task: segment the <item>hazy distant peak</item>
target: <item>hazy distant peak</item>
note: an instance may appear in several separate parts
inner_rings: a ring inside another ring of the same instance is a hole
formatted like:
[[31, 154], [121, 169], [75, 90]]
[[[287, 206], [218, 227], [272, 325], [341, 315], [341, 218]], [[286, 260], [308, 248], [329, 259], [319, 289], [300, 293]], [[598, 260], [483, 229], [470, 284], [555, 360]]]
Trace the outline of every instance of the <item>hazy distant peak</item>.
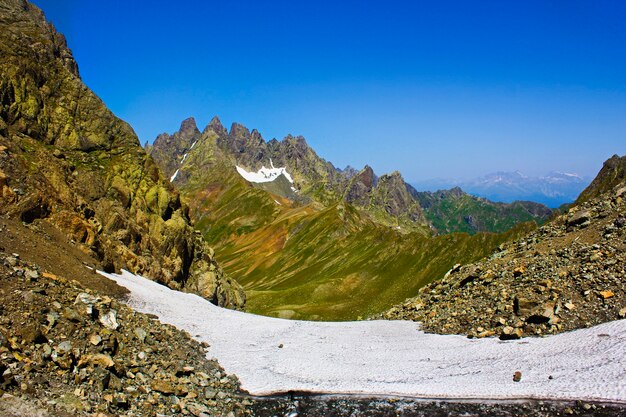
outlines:
[[550, 207], [557, 207], [564, 203], [573, 202], [590, 180], [575, 173], [566, 173], [555, 170], [543, 176], [528, 176], [517, 170], [515, 171], [500, 171], [469, 179], [444, 179], [428, 180], [415, 183], [414, 187], [420, 190], [435, 191], [441, 189], [459, 186], [468, 193], [477, 196], [484, 197], [490, 200], [510, 203], [516, 200], [532, 201], [544, 204]]

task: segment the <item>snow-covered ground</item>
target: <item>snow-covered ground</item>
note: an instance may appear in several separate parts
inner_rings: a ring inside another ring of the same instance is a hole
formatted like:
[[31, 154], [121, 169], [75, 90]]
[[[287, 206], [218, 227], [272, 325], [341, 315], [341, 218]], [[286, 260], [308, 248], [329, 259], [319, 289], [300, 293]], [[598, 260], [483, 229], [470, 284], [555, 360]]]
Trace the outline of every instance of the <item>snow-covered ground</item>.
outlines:
[[250, 182], [259, 183], [270, 182], [276, 180], [281, 174], [285, 176], [290, 183], [293, 183], [293, 179], [287, 171], [285, 167], [274, 168], [272, 163], [271, 168], [267, 168], [263, 166], [258, 172], [248, 172], [243, 168], [236, 166], [238, 173], [245, 179]]
[[[415, 397], [501, 399], [574, 399], [608, 401], [626, 403], [626, 320], [615, 321], [590, 328], [543, 338], [527, 338], [515, 341], [506, 341], [426, 334], [419, 330], [416, 323], [404, 321], [324, 322], [291, 321], [260, 316], [219, 308], [198, 296], [175, 291], [124, 271], [122, 275], [103, 274], [131, 291], [130, 305], [139, 311], [158, 315], [160, 320], [187, 331], [197, 339], [209, 343], [208, 357], [216, 358], [226, 371], [239, 377], [243, 389], [258, 395], [290, 391], [306, 391], [345, 394], [401, 395]], [[522, 381], [513, 382], [514, 371], [522, 372]]]

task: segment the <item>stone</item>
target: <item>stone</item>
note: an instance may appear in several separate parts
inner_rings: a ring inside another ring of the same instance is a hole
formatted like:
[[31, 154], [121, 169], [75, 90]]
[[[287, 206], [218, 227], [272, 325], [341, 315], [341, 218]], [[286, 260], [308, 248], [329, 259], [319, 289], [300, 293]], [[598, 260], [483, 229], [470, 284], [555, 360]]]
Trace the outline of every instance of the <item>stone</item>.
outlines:
[[513, 340], [518, 339], [522, 336], [523, 332], [523, 330], [519, 328], [514, 328], [510, 326], [507, 326], [502, 329], [500, 336], [499, 335], [500, 340]]
[[42, 332], [40, 327], [36, 325], [29, 325], [19, 330], [19, 334], [24, 342], [28, 344], [42, 344], [47, 342], [47, 339]]
[[613, 291], [609, 290], [604, 290], [599, 292], [600, 296], [604, 299], [607, 299], [613, 297], [614, 295]]
[[72, 343], [69, 341], [65, 341], [58, 344], [56, 349], [59, 353], [64, 354], [69, 353], [72, 349]]
[[525, 316], [531, 314], [536, 307], [539, 306], [537, 302], [526, 298], [518, 297], [514, 297], [514, 303], [513, 308], [516, 315], [521, 316]]
[[203, 414], [209, 414], [210, 410], [205, 406], [201, 404], [193, 402], [191, 402], [187, 404], [186, 409], [193, 415], [197, 417], [199, 417]]
[[79, 312], [84, 315], [90, 316], [94, 316], [94, 306], [99, 300], [99, 298], [93, 296], [87, 293], [83, 292], [83, 293], [78, 294], [75, 300], [74, 304], [78, 306], [77, 308]]
[[119, 323], [117, 321], [117, 314], [116, 310], [111, 309], [104, 314], [99, 317], [99, 322], [105, 327], [110, 330], [115, 330], [119, 327]]
[[142, 328], [138, 327], [134, 329], [134, 333], [137, 339], [140, 343], [144, 343], [145, 340], [147, 336], [147, 332]]
[[583, 227], [590, 224], [591, 212], [584, 210], [579, 210], [571, 215], [567, 220], [567, 224], [571, 226], [579, 226]]
[[101, 343], [102, 339], [102, 337], [98, 334], [93, 333], [88, 337], [89, 343], [90, 343], [95, 346], [99, 345]]
[[110, 355], [104, 354], [93, 354], [91, 355], [83, 355], [78, 362], [78, 367], [82, 367], [86, 365], [99, 366], [105, 368], [110, 368], [116, 365]]
[[110, 374], [109, 385], [109, 389], [113, 390], [114, 391], [120, 391], [122, 388], [122, 380], [112, 373], [108, 373]]
[[526, 318], [526, 322], [532, 324], [538, 324], [547, 323], [553, 320], [554, 314], [554, 305], [550, 303], [547, 303], [538, 311]]
[[176, 390], [174, 386], [169, 382], [160, 380], [153, 380], [150, 386], [152, 390], [165, 394], [174, 394]]

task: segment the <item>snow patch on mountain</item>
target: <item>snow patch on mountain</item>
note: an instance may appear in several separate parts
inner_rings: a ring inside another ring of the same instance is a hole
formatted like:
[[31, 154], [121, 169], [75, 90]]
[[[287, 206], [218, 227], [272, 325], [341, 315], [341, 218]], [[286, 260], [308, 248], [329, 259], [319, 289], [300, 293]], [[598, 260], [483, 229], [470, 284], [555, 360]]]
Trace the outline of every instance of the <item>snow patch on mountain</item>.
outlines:
[[270, 159], [271, 168], [266, 168], [264, 165], [258, 172], [247, 172], [243, 167], [236, 166], [237, 172], [245, 179], [250, 182], [256, 183], [260, 183], [271, 182], [277, 179], [280, 175], [284, 175], [290, 183], [294, 182], [291, 176], [287, 171], [285, 167], [274, 168]]
[[[226, 371], [238, 375], [243, 389], [254, 395], [266, 395], [291, 391], [305, 391], [344, 394], [393, 395], [432, 398], [595, 400], [626, 403], [626, 357], [623, 350], [626, 343], [626, 320], [614, 321], [590, 328], [541, 338], [529, 338], [513, 341], [502, 341], [495, 338], [472, 339], [462, 336], [427, 334], [419, 330], [418, 323], [403, 321], [315, 322], [285, 320], [260, 316], [221, 308], [196, 295], [176, 291], [123, 270], [121, 275], [102, 273], [131, 291], [127, 302], [138, 311], [157, 315], [162, 322], [171, 324], [208, 343], [207, 356], [216, 358]], [[521, 372], [521, 381], [515, 382], [512, 377], [516, 371]]]

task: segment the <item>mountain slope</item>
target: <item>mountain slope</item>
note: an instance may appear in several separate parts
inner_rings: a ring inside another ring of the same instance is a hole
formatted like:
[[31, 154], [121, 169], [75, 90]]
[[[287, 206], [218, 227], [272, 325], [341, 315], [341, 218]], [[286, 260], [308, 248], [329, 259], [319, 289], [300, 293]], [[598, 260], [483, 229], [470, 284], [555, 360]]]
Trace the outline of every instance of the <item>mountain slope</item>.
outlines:
[[28, 223], [47, 221], [55, 225], [100, 262], [105, 270], [126, 269], [144, 274], [169, 286], [196, 292], [221, 305], [242, 308], [245, 298], [240, 285], [225, 275], [214, 259], [212, 251], [192, 229], [186, 206], [182, 204], [178, 193], [162, 176], [157, 166], [139, 145], [138, 139], [130, 126], [113, 115], [96, 95], [87, 88], [80, 79], [77, 66], [62, 36], [47, 22], [39, 9], [22, 0], [6, 0], [0, 6], [0, 212]]
[[561, 332], [626, 317], [626, 282], [623, 277], [626, 264], [626, 190], [624, 158], [613, 157], [609, 160], [592, 184], [587, 195], [596, 195], [578, 204], [522, 239], [504, 245], [488, 259], [469, 265], [459, 265], [443, 276], [420, 290], [417, 296], [387, 311], [382, 317], [392, 319], [407, 319], [420, 321], [426, 330], [439, 333], [460, 333], [475, 337], [498, 335], [504, 339]]
[[[229, 134], [215, 117], [199, 136], [195, 128], [193, 142], [177, 133], [159, 138], [181, 138], [178, 144], [159, 139], [150, 151], [158, 161], [162, 154], [170, 157], [163, 167], [190, 206], [190, 214], [208, 242], [214, 246], [225, 269], [243, 284], [248, 295], [248, 307], [251, 312], [294, 318], [325, 319], [353, 319], [380, 311], [405, 298], [434, 277], [447, 271], [455, 262], [450, 252], [465, 262], [481, 258], [508, 239], [528, 231], [533, 225], [524, 225], [506, 234], [455, 234], [431, 238], [422, 222], [425, 217], [410, 188], [398, 173], [378, 177], [367, 167], [359, 173], [335, 171], [332, 175], [324, 163], [312, 163], [315, 154], [302, 146], [291, 164], [285, 159], [289, 152], [266, 153], [271, 147], [291, 149], [302, 142], [288, 137], [283, 142], [271, 141], [265, 146], [259, 135], [235, 124]], [[273, 157], [266, 162], [251, 158], [260, 154]], [[344, 176], [337, 182], [326, 180], [338, 175]], [[312, 181], [313, 177], [320, 178], [319, 184]], [[246, 181], [240, 172], [254, 181]]]
[[617, 185], [626, 180], [626, 156], [619, 157], [618, 155], [613, 155], [611, 158], [604, 162], [603, 166], [599, 173], [591, 183], [580, 195], [576, 201], [576, 204], [580, 204], [608, 192]]
[[464, 192], [457, 187], [450, 190], [442, 190], [435, 192], [413, 192], [414, 196], [424, 210], [426, 217], [439, 233], [464, 232], [472, 234], [479, 232], [503, 232], [522, 222], [534, 221], [540, 224], [546, 221], [550, 216], [552, 211], [543, 205], [531, 202], [517, 201], [509, 204], [501, 203], [494, 203], [486, 199], [475, 197]]

